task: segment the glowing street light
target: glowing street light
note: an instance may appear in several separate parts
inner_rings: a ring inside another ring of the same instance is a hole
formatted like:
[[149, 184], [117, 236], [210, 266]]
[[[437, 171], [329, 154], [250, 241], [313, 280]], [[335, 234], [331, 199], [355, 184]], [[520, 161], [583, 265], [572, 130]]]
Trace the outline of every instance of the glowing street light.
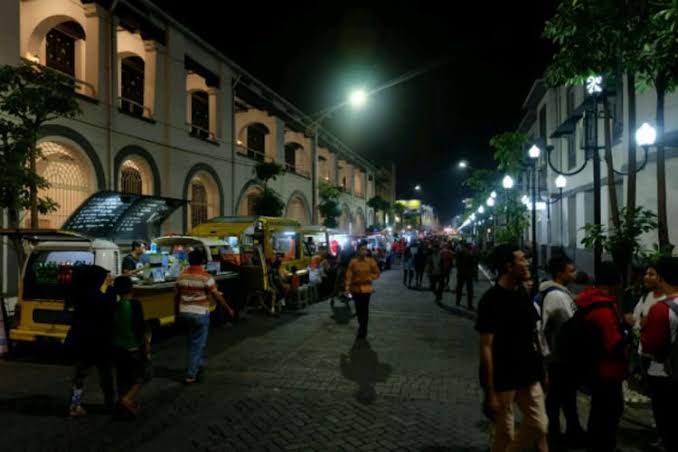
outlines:
[[636, 141], [638, 145], [645, 147], [654, 145], [656, 141], [656, 129], [646, 122], [638, 128], [635, 134]]
[[368, 95], [364, 89], [357, 89], [350, 94], [349, 99], [349, 103], [355, 108], [362, 108], [366, 104]]
[[421, 191], [421, 186], [419, 185], [417, 185], [413, 188], [417, 191]]
[[458, 162], [458, 168], [460, 169], [464, 169], [468, 168], [468, 162], [464, 160], [462, 160]]
[[526, 205], [530, 204], [530, 200], [528, 196], [527, 195], [523, 195], [521, 199], [521, 203], [525, 205]]
[[484, 212], [484, 208], [481, 204], [481, 207], [480, 205], [477, 211], [479, 214], [483, 214]]
[[487, 199], [486, 203], [488, 207], [494, 207], [495, 205], [495, 199], [491, 197]]
[[535, 145], [532, 145], [528, 151], [528, 154], [531, 159], [538, 159], [540, 156], [541, 151], [539, 147]]
[[514, 184], [514, 181], [512, 177], [508, 175], [506, 175], [503, 179], [502, 181], [502, 185], [504, 189], [508, 190], [513, 188]]
[[586, 90], [590, 95], [594, 95], [602, 93], [602, 82], [603, 84], [602, 76], [598, 75], [592, 75], [587, 78], [586, 83]]
[[565, 188], [567, 184], [567, 180], [565, 176], [563, 175], [559, 175], [555, 180], [555, 185], [557, 188], [561, 190]]
[[492, 191], [490, 195], [490, 196], [492, 199], [496, 199], [497, 198], [497, 194], [496, 191]]

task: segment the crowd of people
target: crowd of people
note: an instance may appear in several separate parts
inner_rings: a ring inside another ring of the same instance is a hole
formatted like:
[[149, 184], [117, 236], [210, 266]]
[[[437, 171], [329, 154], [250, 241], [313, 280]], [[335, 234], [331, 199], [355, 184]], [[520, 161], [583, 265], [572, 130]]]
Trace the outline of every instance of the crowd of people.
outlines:
[[[564, 254], [554, 256], [548, 264], [550, 278], [531, 291], [529, 262], [521, 248], [501, 244], [494, 249], [489, 260], [496, 274], [495, 284], [484, 294], [479, 302], [476, 329], [480, 335], [480, 378], [484, 394], [483, 411], [494, 426], [492, 452], [531, 450], [548, 451], [549, 444], [588, 449], [594, 452], [615, 452], [620, 421], [624, 410], [623, 384], [633, 370], [632, 362], [639, 363], [644, 389], [650, 396], [658, 437], [656, 445], [669, 452], [678, 451], [678, 432], [672, 427], [672, 409], [678, 402], [678, 350], [676, 346], [676, 334], [678, 330], [678, 258], [665, 257], [646, 267], [644, 279], [645, 290], [632, 313], [622, 316], [621, 301], [624, 295], [621, 272], [613, 262], [602, 262], [594, 284], [575, 295], [570, 289], [577, 274], [574, 262]], [[591, 395], [587, 429], [582, 428], [577, 407], [577, 392], [583, 390]], [[518, 431], [514, 432], [514, 404], [520, 409], [523, 418]], [[561, 410], [565, 420], [565, 429], [561, 429]]]
[[[450, 280], [453, 268], [457, 270], [457, 277], [455, 293], [457, 306], [461, 305], [464, 288], [466, 288], [468, 310], [474, 310], [474, 283], [478, 278], [478, 268], [480, 251], [478, 245], [462, 241], [453, 242], [441, 237], [429, 236], [401, 246], [402, 251], [403, 283], [407, 288], [420, 290], [424, 288], [430, 289], [435, 295], [435, 301], [442, 301], [444, 291], [450, 291]], [[428, 275], [428, 288], [424, 284], [424, 275]]]

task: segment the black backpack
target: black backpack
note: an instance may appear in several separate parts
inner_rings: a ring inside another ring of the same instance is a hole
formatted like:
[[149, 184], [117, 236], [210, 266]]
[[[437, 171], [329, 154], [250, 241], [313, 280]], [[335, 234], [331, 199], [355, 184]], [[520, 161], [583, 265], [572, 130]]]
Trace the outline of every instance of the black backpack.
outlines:
[[556, 348], [558, 356], [573, 382], [580, 386], [588, 385], [595, 379], [597, 367], [603, 355], [603, 346], [601, 333], [594, 323], [586, 319], [590, 312], [599, 309], [611, 309], [616, 313], [615, 305], [609, 301], [602, 303], [594, 303], [577, 310], [574, 315], [563, 324], [556, 338]]

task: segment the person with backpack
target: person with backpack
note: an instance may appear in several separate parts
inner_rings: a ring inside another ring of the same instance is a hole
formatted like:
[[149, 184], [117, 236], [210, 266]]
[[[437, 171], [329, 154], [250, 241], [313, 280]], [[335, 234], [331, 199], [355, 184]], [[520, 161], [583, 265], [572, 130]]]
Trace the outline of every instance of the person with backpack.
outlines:
[[[545, 410], [544, 394], [541, 383], [544, 377], [542, 360], [536, 342], [537, 314], [522, 283], [530, 278], [529, 264], [523, 252], [515, 246], [504, 244], [496, 247], [491, 254], [492, 265], [498, 276], [495, 284], [481, 297], [475, 328], [480, 336], [480, 382], [484, 393], [483, 412], [494, 425], [493, 452], [516, 451], [535, 448], [540, 452], [548, 451], [546, 434], [548, 422]], [[519, 431], [514, 435], [514, 404], [518, 405], [523, 417]]]
[[678, 431], [672, 423], [678, 402], [678, 257], [664, 257], [658, 261], [656, 268], [663, 291], [666, 295], [666, 299], [659, 301], [651, 307], [641, 332], [641, 343], [642, 351], [653, 357], [648, 369], [648, 384], [656, 426], [664, 447], [666, 451], [678, 451]]
[[[548, 264], [548, 268], [553, 280], [543, 282], [540, 286], [537, 294], [534, 299], [534, 303], [540, 318], [539, 325], [540, 347], [546, 363], [549, 385], [546, 400], [546, 410], [549, 420], [549, 440], [557, 442], [563, 441], [572, 446], [585, 445], [585, 435], [580, 423], [577, 407], [577, 388], [572, 383], [572, 379], [557, 350], [556, 340], [564, 323], [572, 317], [576, 310], [575, 297], [566, 287], [576, 280], [576, 268], [574, 262], [567, 256], [563, 254], [553, 257]], [[560, 412], [562, 408], [567, 424], [566, 433], [562, 435], [560, 427]]]
[[597, 452], [616, 452], [617, 433], [624, 406], [622, 387], [628, 369], [628, 342], [620, 319], [617, 295], [621, 285], [621, 274], [614, 263], [607, 261], [600, 264], [594, 287], [587, 288], [575, 299], [578, 309], [574, 316], [563, 325], [558, 344], [558, 350], [576, 383], [588, 385], [591, 391], [591, 405], [588, 422], [589, 450]]

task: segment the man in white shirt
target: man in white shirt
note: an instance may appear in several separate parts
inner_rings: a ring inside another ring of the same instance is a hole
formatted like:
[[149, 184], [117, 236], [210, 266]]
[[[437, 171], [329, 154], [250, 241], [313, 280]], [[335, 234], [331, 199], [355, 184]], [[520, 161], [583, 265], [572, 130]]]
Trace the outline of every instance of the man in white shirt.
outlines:
[[[576, 309], [575, 297], [566, 287], [576, 280], [576, 268], [574, 262], [565, 254], [555, 256], [549, 261], [548, 267], [553, 280], [543, 282], [538, 289], [543, 300], [541, 308], [541, 321], [539, 326], [542, 337], [542, 351], [544, 355], [549, 379], [549, 388], [546, 400], [546, 410], [549, 420], [549, 440], [554, 441], [564, 441], [573, 446], [582, 445], [585, 441], [585, 435], [578, 416], [576, 400], [576, 387], [572, 385], [566, 366], [560, 361], [556, 347], [556, 338], [563, 324], [573, 316]], [[560, 428], [560, 411], [562, 407], [567, 425], [566, 432], [563, 437]]]

